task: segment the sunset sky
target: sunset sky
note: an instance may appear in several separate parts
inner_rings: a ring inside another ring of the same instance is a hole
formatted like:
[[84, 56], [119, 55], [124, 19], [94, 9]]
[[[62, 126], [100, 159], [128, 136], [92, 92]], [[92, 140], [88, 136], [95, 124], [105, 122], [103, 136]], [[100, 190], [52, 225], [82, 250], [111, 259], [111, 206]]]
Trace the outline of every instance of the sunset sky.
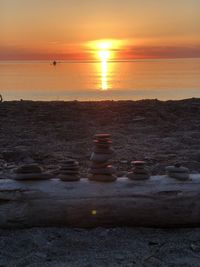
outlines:
[[194, 57], [200, 57], [200, 0], [70, 0], [0, 0], [0, 60], [49, 59], [78, 60], [96, 59], [94, 51], [97, 49], [92, 41], [104, 39], [111, 40], [112, 45], [109, 49], [113, 50], [115, 54], [114, 59], [159, 58]]

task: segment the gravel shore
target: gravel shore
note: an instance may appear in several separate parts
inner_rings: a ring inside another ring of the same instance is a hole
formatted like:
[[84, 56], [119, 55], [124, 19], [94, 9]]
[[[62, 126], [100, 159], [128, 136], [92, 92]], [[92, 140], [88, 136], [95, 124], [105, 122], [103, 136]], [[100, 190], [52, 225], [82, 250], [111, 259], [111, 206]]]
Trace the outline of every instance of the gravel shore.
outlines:
[[6, 175], [17, 165], [34, 162], [38, 163], [48, 170], [55, 170], [59, 165], [61, 160], [68, 158], [75, 158], [80, 162], [82, 175], [86, 174], [92, 149], [92, 139], [94, 134], [104, 132], [112, 134], [113, 142], [113, 146], [116, 151], [115, 164], [119, 171], [130, 169], [130, 160], [146, 160], [152, 171], [152, 174], [164, 174], [166, 165], [179, 161], [193, 172], [200, 172], [200, 99], [194, 99], [175, 101], [144, 100], [138, 101], [117, 101], [83, 102], [74, 101], [70, 102], [44, 102], [22, 101], [4, 102], [0, 104], [0, 178], [4, 169]]
[[0, 230], [0, 266], [11, 267], [116, 267], [121, 266], [126, 267], [139, 266], [150, 267], [167, 267], [196, 267], [200, 266], [200, 229], [169, 229], [121, 228], [112, 228], [110, 229], [98, 228], [90, 230], [77, 229], [51, 228], [35, 228], [33, 229], [20, 230], [14, 231]]
[[[23, 163], [39, 163], [44, 169], [54, 172], [58, 167], [61, 161], [66, 158], [74, 158], [80, 162], [82, 176], [87, 175], [87, 170], [92, 149], [92, 138], [94, 134], [104, 132], [112, 134], [113, 146], [116, 151], [116, 157], [114, 163], [119, 172], [130, 170], [130, 160], [146, 160], [153, 174], [163, 174], [166, 166], [178, 161], [190, 169], [192, 173], [200, 172], [200, 99], [193, 99], [174, 101], [142, 100], [138, 101], [64, 102], [48, 102], [16, 101], [0, 103], [0, 178], [8, 177], [14, 168]], [[0, 267], [64, 267], [77, 266], [86, 267], [145, 266], [196, 267], [200, 266], [200, 229], [159, 229], [127, 228], [109, 228], [111, 229], [98, 228], [89, 230], [81, 229], [53, 228], [39, 228], [20, 230], [0, 230]]]

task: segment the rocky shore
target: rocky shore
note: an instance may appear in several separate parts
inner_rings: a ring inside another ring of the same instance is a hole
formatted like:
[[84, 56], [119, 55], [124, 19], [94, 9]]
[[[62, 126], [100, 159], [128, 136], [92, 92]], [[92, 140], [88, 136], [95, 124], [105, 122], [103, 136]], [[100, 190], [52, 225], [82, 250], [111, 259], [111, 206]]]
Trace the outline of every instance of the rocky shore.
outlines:
[[[63, 160], [72, 159], [80, 162], [80, 173], [82, 177], [87, 175], [93, 144], [92, 140], [94, 135], [100, 133], [111, 133], [113, 141], [113, 147], [117, 153], [114, 164], [118, 172], [131, 170], [130, 162], [134, 160], [145, 160], [150, 167], [152, 174], [163, 174], [166, 166], [178, 161], [190, 169], [191, 173], [200, 172], [200, 99], [187, 99], [179, 101], [168, 101], [164, 102], [156, 100], [84, 102], [43, 102], [21, 101], [4, 102], [0, 103], [0, 179], [9, 176], [16, 167], [28, 163], [37, 163], [47, 172], [53, 172], [59, 168], [63, 168]], [[0, 230], [0, 267], [23, 267], [27, 266], [34, 267], [60, 267], [81, 266], [86, 267], [107, 266], [111, 267], [120, 266], [128, 267], [133, 266], [171, 266], [193, 266], [198, 267], [200, 254], [200, 229], [137, 229], [121, 227], [108, 229], [98, 228], [92, 230], [59, 228], [39, 228], [20, 230]]]
[[24, 163], [37, 163], [49, 171], [53, 171], [59, 167], [60, 163], [67, 158], [71, 158], [77, 160], [80, 164], [80, 171], [82, 176], [86, 176], [88, 168], [90, 156], [93, 148], [93, 135], [99, 133], [111, 133], [113, 141], [113, 146], [116, 152], [115, 165], [119, 173], [122, 170], [128, 171], [131, 167], [129, 163], [133, 160], [145, 160], [150, 167], [153, 174], [164, 174], [164, 167], [178, 161], [195, 173], [200, 171], [200, 99], [193, 98], [179, 101], [160, 101], [156, 100], [124, 101], [79, 102], [78, 101], [66, 102], [44, 102], [20, 101], [4, 102], [0, 103], [0, 177], [4, 177], [10, 173], [15, 167]]

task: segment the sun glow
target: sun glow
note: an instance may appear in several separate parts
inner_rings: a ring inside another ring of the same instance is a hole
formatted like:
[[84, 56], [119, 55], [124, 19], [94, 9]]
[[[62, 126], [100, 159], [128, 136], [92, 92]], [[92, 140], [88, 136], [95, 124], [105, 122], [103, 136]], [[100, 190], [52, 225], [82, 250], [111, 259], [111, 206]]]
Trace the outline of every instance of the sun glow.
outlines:
[[118, 50], [122, 43], [122, 41], [118, 40], [107, 39], [103, 40], [98, 40], [89, 42], [88, 45], [92, 54], [93, 54], [93, 57], [99, 60], [101, 65], [100, 68], [101, 84], [100, 86], [102, 90], [108, 90], [109, 88], [108, 80], [109, 72], [109, 68], [108, 68], [110, 59], [111, 60], [115, 60], [116, 58], [116, 51]]

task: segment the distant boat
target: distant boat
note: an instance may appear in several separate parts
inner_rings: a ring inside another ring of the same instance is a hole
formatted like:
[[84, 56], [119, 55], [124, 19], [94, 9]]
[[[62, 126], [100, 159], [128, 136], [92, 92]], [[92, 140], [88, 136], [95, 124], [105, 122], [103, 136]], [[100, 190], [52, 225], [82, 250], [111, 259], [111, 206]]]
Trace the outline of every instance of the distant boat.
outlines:
[[56, 66], [57, 62], [55, 61], [53, 61], [53, 65]]

